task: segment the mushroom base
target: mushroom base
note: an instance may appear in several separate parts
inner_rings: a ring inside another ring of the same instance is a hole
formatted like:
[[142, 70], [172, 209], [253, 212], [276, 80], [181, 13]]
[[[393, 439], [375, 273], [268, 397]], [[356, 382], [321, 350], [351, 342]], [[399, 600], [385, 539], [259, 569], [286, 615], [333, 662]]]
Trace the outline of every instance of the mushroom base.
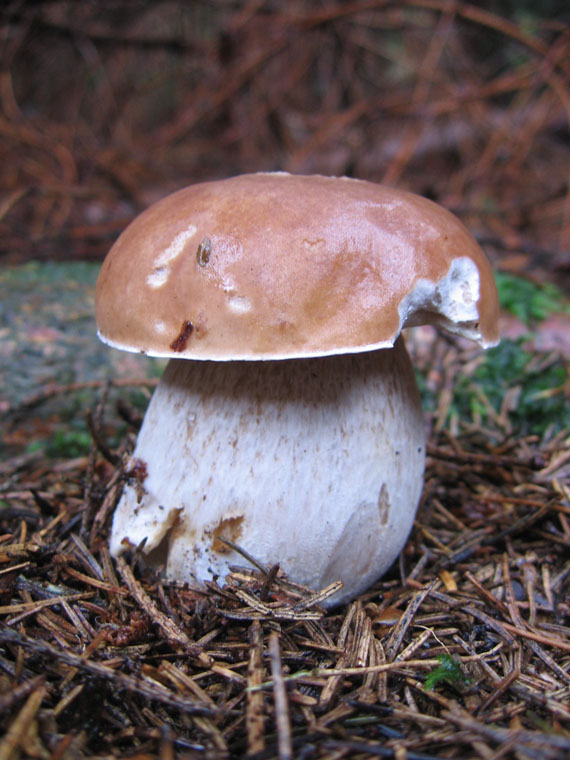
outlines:
[[402, 549], [412, 527], [422, 488], [425, 456], [425, 429], [414, 374], [401, 338], [393, 349], [321, 358], [257, 362], [219, 362], [171, 360], [149, 406], [127, 473], [131, 475], [117, 508], [112, 528], [111, 551], [115, 556], [146, 539], [143, 551], [148, 554], [160, 546], [166, 550], [166, 577], [196, 583], [226, 576], [231, 566], [245, 561], [219, 539], [228, 538], [266, 565], [279, 564], [291, 580], [318, 589], [340, 579], [345, 587], [328, 602], [337, 604], [357, 596], [386, 571]]

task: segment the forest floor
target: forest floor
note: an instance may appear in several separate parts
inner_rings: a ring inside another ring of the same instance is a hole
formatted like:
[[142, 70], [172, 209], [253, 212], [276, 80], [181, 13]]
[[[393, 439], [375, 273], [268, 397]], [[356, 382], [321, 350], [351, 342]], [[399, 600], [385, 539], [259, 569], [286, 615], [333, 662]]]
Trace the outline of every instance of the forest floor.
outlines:
[[[486, 353], [419, 327], [408, 335], [430, 429], [425, 490], [411, 537], [396, 566], [363, 596], [342, 608], [326, 611], [320, 604], [332, 590], [306, 590], [289, 582], [276, 568], [261, 568], [248, 556], [220, 589], [214, 584], [204, 591], [167, 582], [134, 558], [112, 561], [107, 546], [110, 518], [125, 476], [125, 462], [162, 363], [108, 348], [98, 341], [93, 317], [94, 264], [33, 264], [5, 269], [0, 276], [4, 317], [0, 360], [3, 462], [0, 466], [0, 712], [7, 721], [0, 757], [562, 757], [570, 751], [570, 426], [564, 303], [535, 288], [528, 324], [504, 308], [502, 345]], [[515, 280], [501, 286], [503, 302], [520, 302]]]
[[[341, 758], [556, 760], [570, 756], [570, 318], [567, 294], [570, 281], [570, 40], [566, 3], [453, 2], [445, 0], [254, 0], [87, 2], [11, 0], [0, 8], [0, 429], [0, 760], [28, 757], [44, 760], [106, 759]], [[414, 529], [398, 561], [382, 579], [352, 603], [327, 611], [321, 605], [332, 589], [303, 589], [289, 582], [277, 567], [262, 567], [247, 555], [223, 585], [199, 589], [173, 584], [145, 566], [137, 552], [118, 562], [109, 556], [108, 533], [138, 428], [163, 364], [108, 348], [96, 339], [92, 297], [98, 266], [118, 233], [149, 203], [189, 183], [247, 172], [276, 170], [352, 176], [417, 192], [451, 209], [471, 230], [494, 266], [502, 308], [500, 346], [486, 352], [422, 327], [406, 336], [423, 400], [429, 439], [425, 486]]]

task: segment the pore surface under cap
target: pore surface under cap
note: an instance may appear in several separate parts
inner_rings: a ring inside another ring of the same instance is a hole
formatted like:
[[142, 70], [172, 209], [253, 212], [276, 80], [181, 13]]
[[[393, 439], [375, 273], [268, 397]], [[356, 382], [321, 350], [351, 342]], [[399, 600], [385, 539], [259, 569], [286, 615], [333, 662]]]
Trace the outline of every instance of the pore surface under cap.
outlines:
[[418, 196], [359, 180], [278, 173], [246, 175], [227, 180], [194, 185], [165, 198], [142, 213], [120, 236], [103, 264], [97, 285], [96, 308], [99, 336], [112, 346], [153, 355], [217, 360], [289, 358], [362, 351], [393, 345], [403, 325], [429, 321], [488, 345], [497, 343], [497, 296], [490, 268], [481, 250], [460, 221], [444, 209]]

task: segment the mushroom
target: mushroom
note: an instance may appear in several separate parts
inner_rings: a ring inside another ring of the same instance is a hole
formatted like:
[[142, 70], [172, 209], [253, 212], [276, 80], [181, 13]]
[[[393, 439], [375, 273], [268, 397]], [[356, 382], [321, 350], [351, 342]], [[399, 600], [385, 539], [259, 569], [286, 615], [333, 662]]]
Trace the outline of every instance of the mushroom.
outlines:
[[329, 602], [341, 603], [363, 591], [386, 571], [404, 546], [414, 520], [423, 485], [426, 433], [414, 373], [400, 333], [403, 327], [428, 322], [489, 347], [498, 343], [496, 287], [486, 258], [463, 224], [447, 211], [422, 197], [356, 179], [261, 173], [190, 186], [154, 204], [130, 224], [115, 243], [102, 266], [95, 291], [99, 338], [115, 348], [171, 359], [148, 407], [127, 471], [127, 481], [113, 519], [111, 554], [141, 545], [149, 560], [165, 562], [166, 577], [195, 583], [224, 578], [240, 558], [225, 538], [269, 566], [277, 562], [292, 580], [319, 589], [340, 578], [345, 586]]

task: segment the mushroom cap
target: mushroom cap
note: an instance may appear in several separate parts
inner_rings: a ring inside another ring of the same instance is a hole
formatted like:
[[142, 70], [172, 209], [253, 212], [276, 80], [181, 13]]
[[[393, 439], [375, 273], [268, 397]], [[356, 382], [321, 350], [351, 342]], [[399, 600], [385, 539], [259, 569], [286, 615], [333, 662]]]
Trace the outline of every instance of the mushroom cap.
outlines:
[[403, 326], [432, 323], [488, 346], [498, 343], [498, 298], [491, 270], [483, 252], [461, 222], [448, 211], [422, 197], [365, 181], [346, 178], [260, 173], [189, 186], [157, 202], [136, 218], [119, 237], [103, 263], [96, 287], [96, 314], [99, 338], [116, 348], [164, 357], [222, 360], [286, 359], [365, 351], [393, 346]]

